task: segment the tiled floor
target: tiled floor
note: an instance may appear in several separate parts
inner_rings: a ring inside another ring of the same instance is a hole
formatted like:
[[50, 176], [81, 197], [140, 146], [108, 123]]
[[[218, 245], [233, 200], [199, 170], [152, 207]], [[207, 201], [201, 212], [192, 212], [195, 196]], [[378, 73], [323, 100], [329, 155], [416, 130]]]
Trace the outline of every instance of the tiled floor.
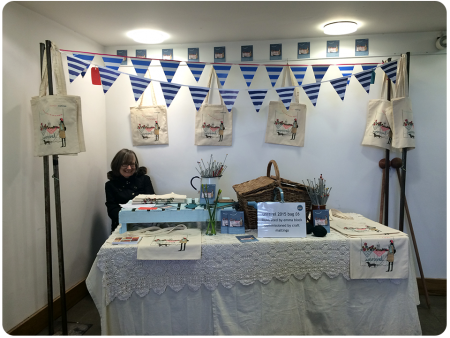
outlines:
[[[91, 296], [87, 296], [67, 312], [67, 315], [69, 335], [80, 335], [82, 330], [88, 329], [83, 335], [101, 335], [100, 317]], [[427, 309], [425, 298], [422, 294], [420, 297], [421, 303], [418, 307], [418, 311], [423, 335], [439, 335], [444, 332], [446, 328], [447, 308], [446, 296], [430, 296], [431, 309]], [[55, 335], [61, 334], [60, 329], [61, 323], [59, 318], [55, 323]], [[39, 335], [48, 335], [48, 328], [39, 333]]]

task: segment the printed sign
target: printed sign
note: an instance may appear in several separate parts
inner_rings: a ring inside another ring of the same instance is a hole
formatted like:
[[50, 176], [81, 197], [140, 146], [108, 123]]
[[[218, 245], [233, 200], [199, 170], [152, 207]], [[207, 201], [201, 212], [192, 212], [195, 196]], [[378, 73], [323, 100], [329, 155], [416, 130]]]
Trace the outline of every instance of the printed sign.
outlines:
[[261, 203], [258, 203], [257, 216], [258, 214], [258, 237], [306, 237], [306, 224], [305, 203], [290, 203], [268, 202]]

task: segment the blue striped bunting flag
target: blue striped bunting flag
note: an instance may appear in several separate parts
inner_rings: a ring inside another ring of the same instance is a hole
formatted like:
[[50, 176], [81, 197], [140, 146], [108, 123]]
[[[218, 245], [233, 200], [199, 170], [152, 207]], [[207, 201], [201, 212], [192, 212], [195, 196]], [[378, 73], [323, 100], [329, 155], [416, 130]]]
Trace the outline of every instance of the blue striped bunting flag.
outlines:
[[260, 109], [264, 99], [267, 93], [267, 90], [260, 90], [256, 89], [258, 90], [248, 90], [248, 92], [253, 103], [255, 107], [257, 112], [259, 112]]
[[347, 83], [348, 85], [350, 81], [350, 80], [354, 67], [354, 65], [347, 65], [343, 66], [338, 66], [338, 67], [341, 72], [343, 76], [348, 78]]
[[205, 67], [205, 64], [200, 63], [196, 62], [194, 63], [190, 63], [188, 62], [187, 64], [193, 75], [196, 81], [198, 82]]
[[370, 70], [367, 70], [353, 75], [356, 77], [367, 93], [369, 93], [370, 89], [371, 80], [372, 76], [372, 69], [368, 69]]
[[151, 80], [147, 78], [130, 75], [129, 76], [130, 80], [135, 99], [136, 102], [141, 96], [148, 86], [150, 84]]
[[330, 81], [330, 82], [334, 88], [341, 99], [342, 100], [344, 100], [345, 92], [346, 91], [348, 78], [347, 77], [344, 77], [336, 79]]
[[251, 83], [258, 68], [258, 66], [254, 66], [240, 65], [240, 68], [245, 80], [248, 87], [250, 87]]
[[137, 75], [141, 77], [144, 77], [147, 71], [149, 66], [150, 66], [151, 60], [135, 59], [131, 59], [131, 61], [135, 69]]
[[199, 87], [189, 87], [190, 92], [195, 106], [197, 110], [198, 111], [210, 89], [209, 88]]
[[396, 81], [397, 67], [397, 60], [383, 64], [381, 67], [386, 74], [392, 81], [395, 85]]
[[238, 94], [239, 94], [239, 90], [235, 90], [219, 89], [220, 94], [226, 106], [228, 111], [230, 112], [233, 107]]
[[170, 84], [177, 70], [180, 63], [179, 61], [160, 61], [160, 63], [162, 67], [167, 79]]
[[273, 87], [274, 87], [282, 71], [284, 66], [274, 66], [266, 65], [266, 69], [269, 76], [269, 78]]
[[277, 88], [276, 91], [278, 94], [286, 109], [289, 110], [290, 105], [295, 88], [296, 87], [283, 87], [281, 88]]
[[100, 76], [103, 89], [104, 93], [106, 94], [106, 93], [117, 79], [121, 73], [117, 71], [103, 67], [98, 67], [99, 69]]
[[162, 82], [160, 83], [163, 93], [166, 103], [166, 104], [168, 108], [177, 94], [181, 86], [182, 85], [172, 84]]
[[118, 70], [122, 61], [123, 61], [123, 57], [109, 56], [103, 56], [102, 58], [105, 64], [105, 67], [115, 70]]
[[227, 78], [229, 72], [231, 68], [231, 65], [216, 64], [212, 64], [213, 67], [216, 72], [216, 73], [221, 85], [223, 86]]
[[304, 90], [306, 94], [314, 106], [316, 106], [316, 104], [319, 92], [320, 86], [321, 86], [321, 82], [317, 83], [316, 83], [304, 85], [302, 87]]
[[70, 82], [74, 82], [75, 78], [79, 76], [81, 72], [85, 70], [89, 67], [90, 63], [76, 57], [74, 57], [67, 55], [68, 70], [70, 81]]
[[[89, 62], [89, 66], [93, 59], [94, 59], [95, 55], [79, 54], [73, 54], [73, 56], [78, 58]], [[82, 77], [84, 78], [85, 75], [88, 67], [86, 69], [81, 72]]]
[[323, 78], [329, 67], [329, 65], [321, 65], [319, 66], [312, 66], [314, 74], [316, 81], [316, 83], [321, 82]]
[[301, 86], [306, 72], [307, 70], [307, 66], [290, 66], [291, 69], [297, 81], [299, 86]]
[[376, 67], [379, 65], [376, 63], [369, 63], [365, 64], [361, 64], [363, 71], [367, 71], [366, 70], [377, 68]]

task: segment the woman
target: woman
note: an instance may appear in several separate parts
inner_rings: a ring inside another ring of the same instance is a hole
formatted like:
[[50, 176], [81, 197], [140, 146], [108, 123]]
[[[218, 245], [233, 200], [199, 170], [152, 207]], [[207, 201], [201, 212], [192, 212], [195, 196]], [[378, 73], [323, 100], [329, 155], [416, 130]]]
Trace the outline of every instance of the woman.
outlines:
[[105, 183], [106, 203], [108, 214], [112, 221], [111, 232], [113, 232], [119, 223], [119, 212], [121, 208], [119, 204], [124, 204], [139, 194], [154, 194], [154, 190], [149, 176], [146, 175], [147, 171], [146, 167], [139, 167], [139, 163], [136, 155], [133, 151], [126, 149], [122, 149], [116, 154], [111, 163], [111, 170], [106, 174], [109, 181]]

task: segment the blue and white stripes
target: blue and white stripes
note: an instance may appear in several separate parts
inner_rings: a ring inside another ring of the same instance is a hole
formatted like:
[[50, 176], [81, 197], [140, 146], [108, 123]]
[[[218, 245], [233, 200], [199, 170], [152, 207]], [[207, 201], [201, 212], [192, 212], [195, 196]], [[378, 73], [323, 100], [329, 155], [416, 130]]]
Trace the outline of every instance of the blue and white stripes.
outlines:
[[345, 92], [346, 91], [348, 78], [347, 77], [344, 77], [336, 79], [330, 81], [330, 82], [334, 88], [341, 99], [342, 100], [344, 100]]
[[253, 66], [241, 65], [240, 68], [246, 82], [248, 88], [249, 86], [250, 88], [251, 83], [258, 68], [258, 66]]
[[381, 68], [392, 81], [395, 85], [396, 82], [397, 66], [397, 60], [382, 64], [381, 67]]
[[260, 109], [266, 95], [267, 94], [267, 90], [265, 89], [263, 90], [248, 90], [248, 92], [257, 112], [259, 112]]
[[172, 80], [178, 68], [180, 62], [178, 61], [160, 61], [160, 63], [166, 76], [168, 82], [171, 83]]
[[266, 65], [266, 70], [269, 76], [270, 82], [271, 80], [272, 87], [274, 87], [282, 71], [284, 66], [274, 66]]
[[230, 112], [232, 108], [233, 107], [238, 94], [239, 94], [239, 90], [235, 90], [219, 89], [219, 92], [226, 106], [228, 111]]
[[191, 87], [190, 85], [189, 89], [195, 106], [197, 110], [198, 111], [209, 91], [209, 88], [199, 87]]
[[100, 76], [103, 89], [104, 93], [106, 94], [106, 93], [117, 79], [120, 75], [122, 73], [103, 67], [98, 67], [99, 69]]
[[[94, 55], [84, 54], [73, 54], [74, 57], [81, 59], [85, 61], [88, 61], [89, 65], [91, 65], [90, 64], [94, 58]], [[88, 67], [81, 72], [82, 77], [84, 77], [86, 73]]]
[[105, 67], [115, 70], [118, 70], [123, 60], [123, 57], [109, 56], [103, 56], [102, 58], [105, 64]]
[[231, 65], [225, 65], [213, 64], [212, 66], [216, 72], [217, 76], [219, 79], [221, 85], [223, 86], [227, 78], [229, 72], [231, 68]]
[[372, 76], [372, 69], [371, 69], [355, 74], [354, 75], [363, 87], [366, 92], [369, 93], [370, 89], [371, 80]]
[[294, 76], [298, 83], [298, 85], [302, 85], [303, 80], [306, 72], [307, 70], [307, 66], [290, 66], [291, 69], [294, 75]]
[[144, 77], [147, 71], [149, 66], [150, 66], [151, 60], [135, 59], [132, 58], [131, 61], [135, 69], [137, 75], [141, 77]]
[[277, 88], [276, 91], [278, 94], [286, 109], [289, 110], [290, 105], [295, 88], [296, 87], [283, 87], [281, 88]]
[[130, 75], [129, 74], [131, 84], [135, 99], [136, 102], [141, 96], [148, 86], [150, 84], [151, 80], [147, 78]]
[[315, 83], [311, 84], [303, 85], [302, 87], [313, 105], [316, 106], [316, 104], [320, 87], [321, 83]]
[[81, 72], [85, 70], [89, 67], [90, 63], [83, 60], [79, 58], [67, 55], [68, 69], [69, 74], [70, 82], [73, 82], [75, 78], [79, 76]]
[[205, 67], [205, 64], [199, 63], [197, 62], [193, 63], [189, 63], [188, 61], [187, 65], [191, 71], [196, 81], [198, 82]]
[[321, 82], [323, 78], [329, 67], [329, 65], [320, 65], [318, 66], [312, 66], [314, 74], [316, 81], [316, 83]]
[[353, 65], [347, 65], [343, 66], [338, 66], [339, 70], [341, 71], [342, 75], [348, 78], [347, 83], [348, 85], [350, 81], [350, 80], [354, 67]]
[[369, 63], [365, 64], [361, 64], [363, 71], [366, 71], [367, 70], [376, 68], [378, 64], [374, 63]]
[[162, 82], [160, 83], [162, 90], [166, 103], [166, 104], [168, 108], [177, 94], [181, 86], [182, 85], [172, 84]]

